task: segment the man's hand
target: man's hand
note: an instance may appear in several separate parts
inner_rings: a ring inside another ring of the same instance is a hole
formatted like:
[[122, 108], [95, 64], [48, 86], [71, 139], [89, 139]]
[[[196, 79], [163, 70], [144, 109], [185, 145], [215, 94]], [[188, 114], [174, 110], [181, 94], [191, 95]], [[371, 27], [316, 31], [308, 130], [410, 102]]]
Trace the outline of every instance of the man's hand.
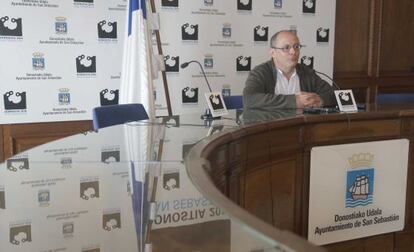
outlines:
[[296, 95], [296, 107], [298, 108], [302, 108], [321, 107], [322, 105], [322, 101], [320, 97], [320, 96], [315, 93], [305, 92], [301, 92], [297, 94]]

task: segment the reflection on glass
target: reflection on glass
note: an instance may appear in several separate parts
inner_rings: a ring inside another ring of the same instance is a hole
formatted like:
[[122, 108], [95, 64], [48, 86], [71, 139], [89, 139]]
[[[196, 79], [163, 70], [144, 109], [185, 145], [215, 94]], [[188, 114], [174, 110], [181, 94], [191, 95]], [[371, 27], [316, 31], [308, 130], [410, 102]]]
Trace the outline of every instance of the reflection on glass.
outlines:
[[112, 251], [145, 251], [145, 247], [157, 251], [280, 251], [278, 243], [261, 235], [235, 220], [221, 209], [214, 205], [196, 189], [188, 177], [183, 162], [184, 156], [192, 146], [205, 137], [237, 126], [236, 120], [223, 118], [206, 125], [202, 123], [191, 125], [182, 122], [190, 119], [181, 120], [179, 125], [139, 123], [130, 123], [70, 137], [34, 148], [13, 157], [0, 164], [0, 234], [7, 234], [7, 239], [1, 239], [0, 251]]

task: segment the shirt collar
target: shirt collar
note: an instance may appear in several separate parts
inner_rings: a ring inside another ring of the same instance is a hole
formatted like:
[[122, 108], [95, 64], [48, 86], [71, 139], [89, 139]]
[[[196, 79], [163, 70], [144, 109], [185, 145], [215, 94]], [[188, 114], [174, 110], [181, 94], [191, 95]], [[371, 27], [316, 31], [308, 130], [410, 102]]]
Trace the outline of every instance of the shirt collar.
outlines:
[[[271, 57], [271, 61], [270, 59], [272, 66], [272, 68], [275, 81], [278, 75], [278, 73], [282, 75], [283, 77], [283, 72], [279, 69], [278, 69], [274, 63], [273, 59]], [[294, 69], [294, 71], [291, 77], [293, 77], [297, 74], [297, 70], [298, 64], [297, 64]]]
[[[274, 69], [276, 69], [276, 73], [284, 78], [286, 77], [284, 76], [282, 71], [278, 68], [275, 66], [274, 65]], [[297, 73], [296, 68], [297, 67], [295, 67], [293, 72], [291, 76], [291, 78], [296, 76]]]

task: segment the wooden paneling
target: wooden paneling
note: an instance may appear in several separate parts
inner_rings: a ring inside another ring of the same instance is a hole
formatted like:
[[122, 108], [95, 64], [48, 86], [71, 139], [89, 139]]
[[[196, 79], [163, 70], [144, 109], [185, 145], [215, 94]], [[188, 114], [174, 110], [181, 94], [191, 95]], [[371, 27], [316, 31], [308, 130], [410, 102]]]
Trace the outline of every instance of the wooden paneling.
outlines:
[[334, 80], [344, 89], [353, 88], [357, 102], [374, 102], [378, 93], [395, 93], [414, 92], [414, 15], [414, 1], [410, 0], [337, 0], [336, 11], [334, 66]]
[[409, 150], [409, 158], [407, 176], [407, 180], [406, 201], [406, 207], [405, 226], [404, 230], [414, 232], [414, 191], [413, 193], [414, 187], [414, 145], [413, 141], [410, 141]]
[[59, 122], [43, 123], [21, 124], [15, 124], [3, 125], [3, 135], [4, 149], [3, 148], [4, 158], [7, 158], [18, 153], [38, 145], [71, 135], [87, 131], [92, 129], [92, 125], [91, 121], [76, 121], [72, 122]]
[[240, 176], [240, 174], [236, 175], [231, 174], [228, 178], [228, 196], [231, 200], [239, 205], [244, 205], [244, 198], [243, 200], [244, 194], [244, 183], [245, 179], [244, 176]]
[[[386, 110], [382, 112], [372, 112], [349, 114], [324, 115], [308, 117], [304, 120], [297, 120], [295, 124], [288, 124], [283, 121], [278, 121], [236, 129], [225, 142], [214, 139], [214, 143], [205, 148], [219, 153], [209, 155], [208, 158], [226, 157], [219, 154], [224, 146], [229, 147], [228, 158], [232, 162], [227, 162], [227, 176], [217, 178], [211, 177], [212, 181], [219, 179], [220, 189], [225, 182], [228, 189], [227, 196], [252, 214], [279, 229], [291, 231], [306, 239], [308, 230], [308, 219], [310, 168], [311, 149], [315, 146], [323, 146], [381, 140], [407, 138], [410, 142], [410, 149], [408, 165], [405, 218], [405, 225], [402, 231], [384, 234], [325, 245], [328, 251], [350, 251], [354, 252], [377, 251], [413, 251], [414, 225], [414, 169], [414, 114], [412, 109], [404, 110], [402, 105], [401, 110]], [[224, 170], [220, 165], [215, 165], [212, 169], [212, 174], [216, 173], [215, 169]], [[218, 162], [210, 160], [211, 165]], [[222, 160], [218, 163], [225, 164], [226, 162]]]
[[302, 129], [297, 127], [294, 127], [286, 129], [272, 131], [269, 133], [270, 145], [270, 158], [271, 160], [278, 157], [273, 153], [278, 153], [282, 151], [285, 151], [299, 148], [302, 144], [301, 139], [302, 141]]
[[382, 235], [370, 237], [365, 239], [358, 239], [351, 241], [337, 243], [330, 245], [325, 246], [329, 252], [369, 252], [373, 251], [378, 252], [382, 252], [399, 251], [394, 249], [393, 245], [393, 234], [385, 234], [387, 235]]
[[414, 242], [413, 244], [414, 238], [414, 231], [409, 231], [411, 232], [401, 232], [396, 234], [395, 237], [395, 251], [402, 252], [410, 252], [414, 251]]
[[223, 145], [219, 147], [214, 149], [214, 151], [210, 152], [207, 159], [210, 160], [212, 169], [210, 176], [212, 176], [217, 187], [224, 194], [228, 195], [227, 182], [227, 175], [228, 159], [229, 161], [228, 154], [228, 149], [227, 145]]
[[337, 140], [358, 139], [377, 137], [398, 136], [400, 133], [400, 121], [396, 119], [392, 119], [388, 120], [379, 120], [365, 121], [341, 122], [326, 124], [317, 124], [313, 126], [309, 129], [308, 135], [311, 142], [337, 141]]
[[414, 0], [383, 0], [382, 16], [380, 56], [380, 75], [398, 75], [406, 73], [410, 73], [414, 75], [414, 19], [413, 15], [414, 11]]
[[256, 134], [248, 137], [247, 146], [247, 169], [249, 169], [249, 167], [253, 167], [257, 166], [257, 165], [268, 161], [270, 157], [269, 144], [269, 139], [270, 141], [269, 134], [266, 132], [258, 134]]
[[4, 148], [3, 144], [4, 146], [3, 133], [3, 125], [0, 125], [0, 162], [3, 162], [4, 160]]
[[246, 159], [247, 157], [247, 150], [246, 146], [247, 146], [245, 137], [241, 140], [235, 141], [231, 143], [230, 142], [229, 151], [229, 162], [231, 166], [233, 162], [239, 162]]
[[[271, 169], [271, 180], [273, 211], [273, 225], [281, 229], [285, 229], [287, 230], [294, 231], [295, 223], [295, 198], [296, 194], [295, 190], [296, 172], [296, 168], [297, 164], [295, 159], [292, 159], [273, 163], [273, 167]], [[288, 155], [293, 157], [296, 155]]]
[[368, 76], [368, 59], [370, 50], [369, 46], [370, 16], [370, 0], [338, 0], [337, 2], [335, 43], [334, 56], [334, 71], [336, 75], [341, 75], [351, 74], [364, 76]]
[[249, 172], [245, 177], [244, 205], [244, 208], [251, 213], [268, 223], [273, 223], [272, 202], [270, 172], [270, 167], [265, 167], [260, 169], [253, 172]]

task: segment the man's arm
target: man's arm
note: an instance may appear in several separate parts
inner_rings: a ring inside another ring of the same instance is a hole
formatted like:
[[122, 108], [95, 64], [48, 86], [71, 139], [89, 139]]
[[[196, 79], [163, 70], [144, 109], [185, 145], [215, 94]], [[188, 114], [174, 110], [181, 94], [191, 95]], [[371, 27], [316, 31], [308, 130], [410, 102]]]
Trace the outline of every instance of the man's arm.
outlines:
[[323, 103], [323, 102], [319, 95], [315, 93], [309, 92], [301, 92], [297, 94], [296, 95], [296, 107], [299, 108], [307, 108], [318, 107], [322, 107]]
[[315, 91], [314, 92], [319, 95], [322, 101], [322, 105], [325, 106], [333, 106], [337, 105], [334, 93], [334, 88], [325, 81], [318, 76], [315, 72], [313, 72], [314, 86]]

